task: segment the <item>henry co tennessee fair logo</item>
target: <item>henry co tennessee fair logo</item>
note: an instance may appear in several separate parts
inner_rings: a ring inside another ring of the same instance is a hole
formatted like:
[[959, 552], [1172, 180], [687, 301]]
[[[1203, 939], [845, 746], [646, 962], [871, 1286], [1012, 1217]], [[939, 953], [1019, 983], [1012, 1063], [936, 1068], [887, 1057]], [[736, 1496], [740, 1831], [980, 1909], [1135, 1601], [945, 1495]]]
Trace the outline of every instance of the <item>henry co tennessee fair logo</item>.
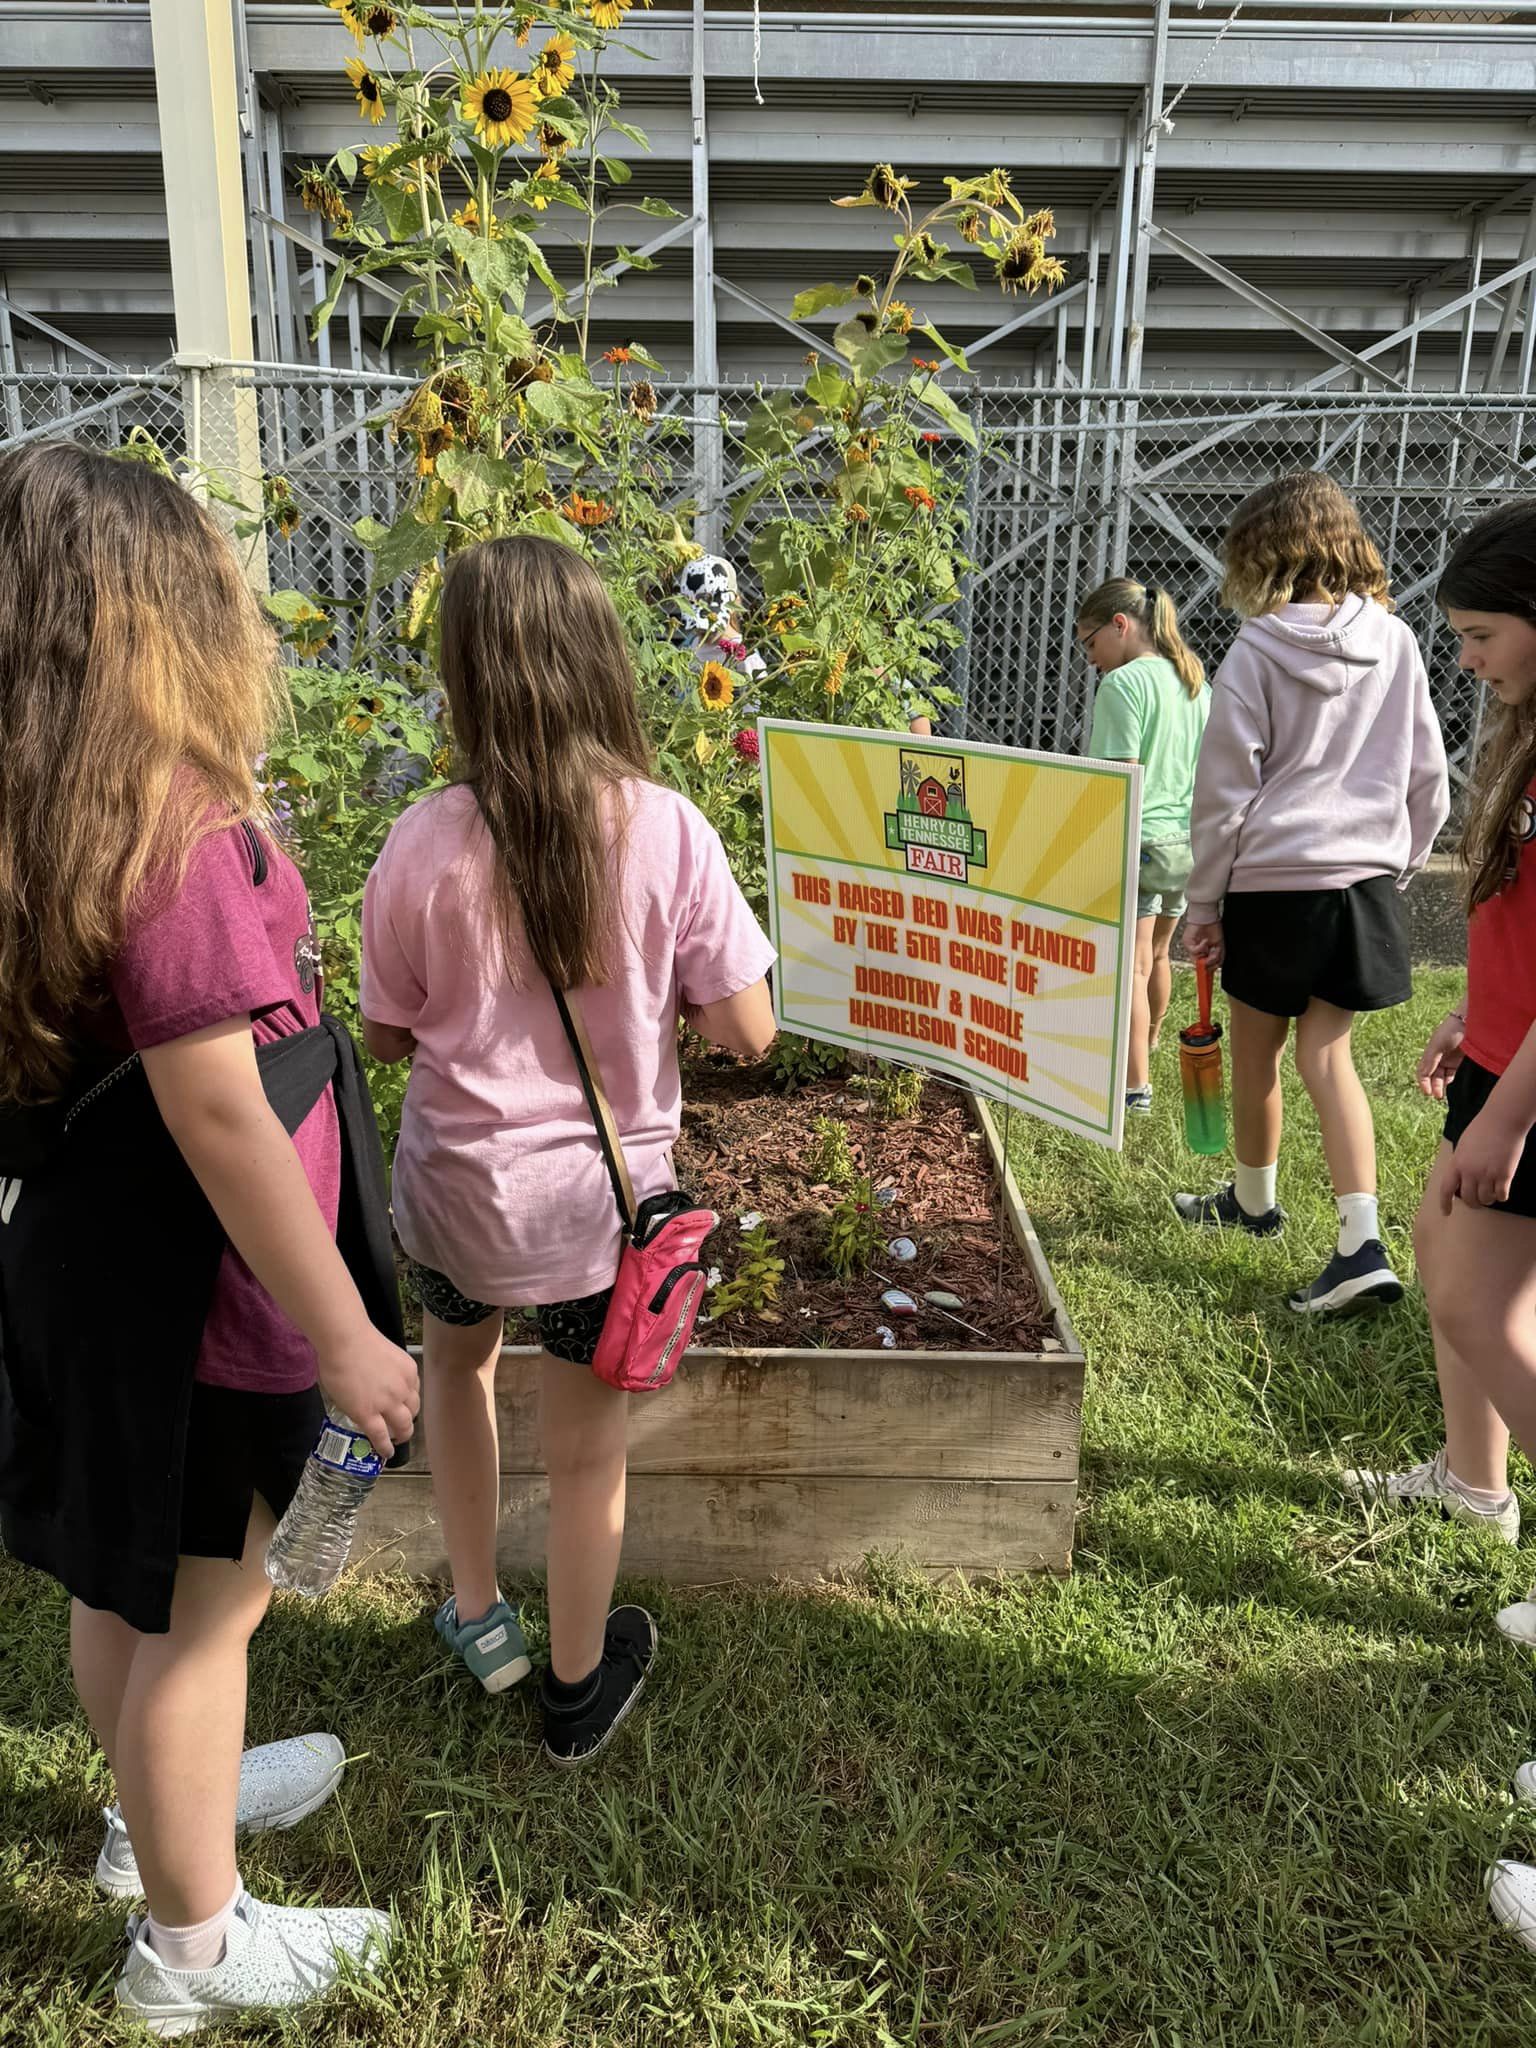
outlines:
[[899, 793], [895, 812], [884, 814], [886, 846], [891, 850], [904, 852], [907, 872], [965, 884], [972, 868], [987, 867], [987, 834], [973, 825], [966, 798], [964, 757], [902, 748], [899, 761]]

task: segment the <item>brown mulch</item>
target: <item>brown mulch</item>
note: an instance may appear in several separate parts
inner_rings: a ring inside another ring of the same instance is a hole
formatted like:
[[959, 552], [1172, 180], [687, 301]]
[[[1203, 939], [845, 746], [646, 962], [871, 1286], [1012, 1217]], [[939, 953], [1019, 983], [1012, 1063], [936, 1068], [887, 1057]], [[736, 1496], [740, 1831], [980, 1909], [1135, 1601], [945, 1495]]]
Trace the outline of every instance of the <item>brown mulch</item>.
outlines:
[[[903, 1351], [1038, 1351], [1054, 1333], [1051, 1315], [1006, 1224], [987, 1153], [966, 1097], [928, 1081], [917, 1114], [896, 1120], [878, 1111], [852, 1074], [811, 1081], [787, 1096], [774, 1088], [770, 1064], [748, 1066], [707, 1057], [685, 1064], [682, 1127], [674, 1158], [680, 1185], [723, 1217], [702, 1256], [730, 1280], [739, 1262], [740, 1214], [759, 1212], [786, 1263], [778, 1302], [760, 1314], [744, 1310], [700, 1326], [695, 1342], [714, 1346], [880, 1349], [879, 1325], [887, 1326]], [[857, 1171], [896, 1194], [882, 1213], [882, 1240], [910, 1237], [919, 1249], [915, 1260], [904, 1265], [878, 1255], [871, 1275], [843, 1282], [825, 1263], [827, 1220], [841, 1192], [816, 1181], [809, 1161], [818, 1149], [812, 1123], [819, 1115], [844, 1122]], [[887, 1285], [901, 1288], [918, 1302], [917, 1317], [894, 1317], [879, 1305]], [[922, 1301], [925, 1291], [951, 1292], [965, 1304], [946, 1315]]]

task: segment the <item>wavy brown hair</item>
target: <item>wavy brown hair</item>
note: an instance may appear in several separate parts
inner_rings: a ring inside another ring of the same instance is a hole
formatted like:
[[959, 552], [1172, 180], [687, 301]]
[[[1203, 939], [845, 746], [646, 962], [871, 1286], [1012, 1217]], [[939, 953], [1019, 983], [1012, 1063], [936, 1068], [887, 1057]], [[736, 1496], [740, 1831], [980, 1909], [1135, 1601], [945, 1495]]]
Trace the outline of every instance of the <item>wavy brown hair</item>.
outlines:
[[[1516, 828], [1529, 787], [1536, 776], [1536, 698], [1519, 705], [1501, 705], [1485, 723], [1470, 784], [1459, 856], [1466, 873], [1469, 911], [1502, 891], [1518, 851]], [[1536, 627], [1536, 500], [1521, 500], [1502, 506], [1479, 520], [1456, 542], [1435, 593], [1443, 609], [1513, 615]]]
[[1389, 583], [1381, 556], [1365, 530], [1354, 504], [1332, 479], [1318, 472], [1295, 472], [1266, 485], [1240, 503], [1223, 542], [1224, 577], [1220, 602], [1239, 615], [1254, 618], [1270, 614], [1297, 598], [1338, 603], [1351, 594], [1365, 596], [1390, 607]]
[[1191, 699], [1199, 696], [1205, 680], [1204, 665], [1182, 636], [1175, 605], [1165, 589], [1119, 576], [1104, 583], [1086, 598], [1078, 614], [1078, 627], [1098, 628], [1109, 624], [1117, 616], [1124, 616], [1140, 624], [1158, 654], [1173, 665]]
[[602, 983], [608, 974], [616, 921], [611, 850], [617, 833], [621, 860], [624, 808], [615, 800], [625, 780], [651, 777], [651, 759], [638, 709], [635, 681], [617, 613], [592, 564], [573, 548], [541, 537], [524, 536], [481, 543], [455, 556], [445, 578], [441, 617], [441, 661], [463, 781], [472, 790], [498, 855], [495, 904], [507, 971], [513, 974], [524, 942], [545, 977], [560, 990]]
[[102, 998], [104, 973], [122, 942], [130, 910], [179, 887], [192, 847], [211, 830], [259, 811], [253, 768], [278, 701], [274, 644], [224, 535], [184, 487], [148, 468], [72, 445], [38, 442], [0, 458], [0, 1098], [37, 1101], [58, 1095], [72, 1063], [71, 1037], [83, 1013]]

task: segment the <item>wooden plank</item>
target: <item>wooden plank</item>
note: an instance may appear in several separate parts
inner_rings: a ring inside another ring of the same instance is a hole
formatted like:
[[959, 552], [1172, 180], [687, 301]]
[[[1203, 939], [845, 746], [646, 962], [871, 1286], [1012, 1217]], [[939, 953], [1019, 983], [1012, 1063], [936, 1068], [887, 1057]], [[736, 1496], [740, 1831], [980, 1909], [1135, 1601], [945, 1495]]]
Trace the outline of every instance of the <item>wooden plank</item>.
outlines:
[[[667, 1391], [631, 1400], [629, 1464], [631, 1473], [918, 1476], [948, 1479], [1040, 1479], [1069, 1482], [1077, 1477], [1083, 1369], [1073, 1361], [1054, 1357], [1004, 1365], [971, 1358], [812, 1351], [756, 1359], [750, 1354], [690, 1355]], [[504, 1353], [497, 1392], [502, 1469], [509, 1473], [541, 1470], [537, 1415], [538, 1353]], [[412, 1468], [430, 1470], [427, 1443], [420, 1436]]]
[[1034, 1278], [1042, 1301], [1052, 1310], [1065, 1356], [1083, 1362], [1082, 1348], [1054, 1279], [1016, 1180], [992, 1108], [984, 1098], [973, 1094], [970, 1099], [999, 1186], [1003, 1210]]
[[[1065, 1572], [1070, 1566], [1075, 1485], [1040, 1481], [935, 1481], [926, 1478], [756, 1477], [631, 1474], [622, 1572], [686, 1585], [785, 1579], [803, 1582], [856, 1568], [869, 1551], [900, 1553], [925, 1571]], [[365, 1508], [353, 1555], [359, 1569], [441, 1578], [447, 1569], [427, 1475], [411, 1470], [381, 1480]], [[546, 1497], [542, 1478], [530, 1475], [504, 1480], [498, 1557], [508, 1574], [543, 1569]]]

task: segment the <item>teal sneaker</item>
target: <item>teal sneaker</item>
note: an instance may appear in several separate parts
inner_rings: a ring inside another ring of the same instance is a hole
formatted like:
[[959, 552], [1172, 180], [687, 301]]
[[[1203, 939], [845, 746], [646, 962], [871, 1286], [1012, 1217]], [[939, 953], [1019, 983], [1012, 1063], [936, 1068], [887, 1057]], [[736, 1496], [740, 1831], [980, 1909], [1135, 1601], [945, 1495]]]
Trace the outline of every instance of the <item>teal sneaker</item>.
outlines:
[[529, 1676], [531, 1667], [517, 1614], [505, 1601], [498, 1601], [481, 1620], [466, 1623], [459, 1620], [455, 1599], [451, 1597], [435, 1612], [434, 1630], [490, 1694], [501, 1694]]

